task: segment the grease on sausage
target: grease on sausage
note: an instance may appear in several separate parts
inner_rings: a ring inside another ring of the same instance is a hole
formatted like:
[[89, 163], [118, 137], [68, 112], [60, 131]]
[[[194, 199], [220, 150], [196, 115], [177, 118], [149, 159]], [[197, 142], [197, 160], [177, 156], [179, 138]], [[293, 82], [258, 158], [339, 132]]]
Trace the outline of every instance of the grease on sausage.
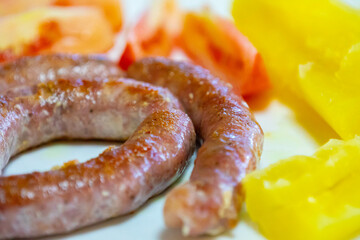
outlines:
[[56, 170], [3, 177], [0, 177], [0, 238], [31, 237], [67, 232], [112, 217], [131, 212], [152, 196], [162, 191], [180, 175], [193, 151], [195, 135], [191, 121], [179, 108], [177, 100], [165, 89], [126, 79], [113, 79], [106, 82], [92, 82], [81, 80], [72, 81], [60, 80], [39, 85], [23, 96], [12, 97], [6, 96], [0, 97], [0, 163], [3, 168], [11, 156], [30, 147], [55, 139], [70, 138], [91, 139], [95, 138], [119, 140], [129, 138], [121, 147], [110, 147], [97, 157], [80, 164], [72, 164]]
[[91, 80], [102, 80], [113, 76], [120, 77], [124, 75], [122, 71], [114, 64], [101, 55], [87, 55], [65, 54], [53, 54], [49, 55], [28, 56], [0, 64], [0, 94], [4, 93], [10, 88], [26, 86], [30, 86], [49, 81], [54, 81], [58, 79], [78, 79], [76, 78]]
[[243, 99], [231, 92], [231, 87], [209, 73], [206, 69], [183, 62], [178, 62], [163, 58], [146, 58], [134, 63], [128, 70], [129, 77], [167, 88], [180, 100], [193, 122], [197, 132], [203, 140], [203, 144], [199, 149], [190, 181], [170, 192], [167, 197], [164, 209], [164, 215], [166, 224], [171, 227], [182, 228], [184, 235], [216, 234], [232, 227], [236, 224], [242, 201], [241, 182], [246, 173], [255, 169], [261, 155], [263, 142], [263, 133], [260, 127], [249, 110], [247, 105]]

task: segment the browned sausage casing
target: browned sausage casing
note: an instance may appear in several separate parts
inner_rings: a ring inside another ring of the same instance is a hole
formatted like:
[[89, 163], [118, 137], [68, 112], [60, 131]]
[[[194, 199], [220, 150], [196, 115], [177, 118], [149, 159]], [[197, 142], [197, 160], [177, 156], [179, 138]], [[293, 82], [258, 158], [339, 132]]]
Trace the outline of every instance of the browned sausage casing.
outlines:
[[203, 140], [203, 144], [199, 150], [194, 169], [189, 182], [173, 190], [167, 197], [164, 209], [165, 223], [171, 227], [180, 227], [185, 235], [216, 234], [235, 225], [242, 202], [241, 181], [246, 173], [255, 169], [261, 154], [263, 142], [263, 134], [260, 127], [249, 110], [247, 105], [242, 98], [232, 93], [231, 88], [218, 79], [214, 77], [206, 70], [200, 67], [189, 64], [162, 58], [147, 58], [134, 63], [128, 70], [129, 77], [147, 82], [170, 89], [173, 94], [178, 97], [192, 120], [197, 131]]
[[0, 94], [2, 94], [10, 88], [25, 86], [29, 86], [43, 82], [52, 81], [62, 78], [65, 79], [76, 79], [78, 78], [90, 80], [103, 80], [108, 77], [115, 76], [120, 77], [124, 75], [120, 69], [116, 65], [100, 55], [87, 55], [65, 54], [53, 54], [51, 55], [44, 55], [24, 57], [11, 61], [0, 64]]
[[129, 138], [122, 146], [109, 148], [100, 155], [84, 163], [68, 166], [57, 170], [4, 177], [0, 177], [0, 238], [31, 237], [66, 232], [112, 217], [131, 212], [152, 196], [160, 192], [172, 183], [183, 170], [193, 151], [195, 135], [191, 121], [179, 108], [178, 102], [167, 90], [130, 80], [120, 79], [106, 82], [70, 81], [61, 80], [38, 85], [25, 95], [16, 97], [0, 96], [0, 163], [2, 169], [11, 156], [30, 147], [58, 138], [103, 139], [122, 140]]

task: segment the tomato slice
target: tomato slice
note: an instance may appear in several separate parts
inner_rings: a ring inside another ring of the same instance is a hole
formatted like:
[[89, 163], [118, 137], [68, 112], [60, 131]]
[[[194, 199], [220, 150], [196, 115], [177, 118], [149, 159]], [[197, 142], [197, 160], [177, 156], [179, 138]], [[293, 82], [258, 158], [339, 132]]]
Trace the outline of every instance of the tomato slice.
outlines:
[[235, 92], [240, 95], [248, 95], [260, 92], [270, 87], [270, 82], [266, 72], [263, 60], [261, 56], [255, 48], [246, 37], [242, 35], [236, 27], [231, 21], [212, 14], [207, 11], [200, 13], [186, 13], [183, 28], [177, 40], [179, 46], [189, 57], [195, 63], [201, 65], [206, 68], [219, 77], [232, 84]]
[[119, 61], [120, 67], [125, 70], [135, 61], [140, 58], [151, 56], [162, 56], [169, 57], [174, 48], [180, 48], [194, 63], [202, 66], [208, 69], [215, 75], [232, 84], [235, 92], [240, 95], [248, 95], [260, 92], [270, 87], [270, 82], [266, 72], [262, 57], [246, 37], [242, 35], [236, 27], [233, 22], [212, 14], [208, 11], [197, 13], [189, 12], [185, 13], [179, 10], [174, 0], [165, 0], [157, 4], [153, 4], [150, 10], [146, 12], [130, 33], [127, 40], [124, 51]]
[[121, 68], [126, 70], [132, 63], [138, 59], [149, 56], [164, 56], [166, 57], [170, 55], [173, 48], [174, 42], [171, 36], [167, 33], [165, 29], [160, 26], [152, 35], [147, 38], [142, 38], [141, 36], [133, 35], [127, 41], [125, 46], [124, 51], [119, 61], [119, 65]]
[[175, 40], [181, 29], [182, 23], [182, 14], [174, 0], [166, 0], [153, 4], [149, 11], [144, 14], [129, 34], [123, 53], [119, 61], [119, 65], [121, 68], [126, 70], [134, 61], [141, 58], [151, 56], [160, 56], [169, 57], [175, 46]]

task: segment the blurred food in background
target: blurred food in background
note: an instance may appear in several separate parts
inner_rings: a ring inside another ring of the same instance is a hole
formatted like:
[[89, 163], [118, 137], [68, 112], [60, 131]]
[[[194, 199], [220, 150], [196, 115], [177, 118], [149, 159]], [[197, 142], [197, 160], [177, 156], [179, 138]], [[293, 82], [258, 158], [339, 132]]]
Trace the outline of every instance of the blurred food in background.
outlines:
[[119, 0], [36, 0], [32, 1], [24, 0], [2, 0], [0, 3], [0, 16], [4, 16], [21, 12], [31, 9], [40, 7], [51, 6], [59, 6], [63, 7], [76, 6], [90, 6], [95, 7], [101, 10], [106, 18], [111, 24], [115, 32], [120, 29], [123, 23], [121, 5]]
[[360, 58], [360, 9], [348, 4], [344, 1], [338, 0], [297, 1], [235, 0], [233, 7], [233, 15], [240, 31], [247, 36], [250, 40], [261, 53], [274, 86], [282, 91], [291, 91], [306, 101], [327, 121], [342, 138], [348, 139], [360, 134], [360, 110], [357, 106], [360, 100], [359, 90], [360, 84], [359, 78], [360, 72], [359, 62]]
[[[162, 56], [171, 57], [174, 51], [181, 51], [191, 61], [208, 69], [214, 74], [231, 83], [236, 93], [243, 95], [256, 94], [271, 87], [266, 72], [262, 58], [253, 45], [237, 29], [232, 21], [218, 16], [206, 9], [201, 12], [189, 12], [179, 8], [175, 0], [157, 0], [151, 6], [143, 15], [135, 26], [130, 26], [130, 30], [126, 34], [125, 47], [120, 57], [119, 64], [124, 70], [136, 60], [148, 56]], [[5, 0], [0, 2], [0, 35], [5, 37], [0, 38], [0, 61], [10, 60], [22, 56], [49, 53], [105, 53], [113, 46], [116, 33], [123, 24], [120, 0], [41, 0], [33, 1], [19, 0], [15, 1]]]
[[270, 87], [270, 82], [265, 69], [264, 63], [260, 54], [250, 42], [236, 27], [232, 21], [223, 18], [205, 10], [202, 12], [192, 12], [186, 13], [181, 33], [178, 39], [179, 45], [194, 63], [203, 66], [222, 79], [232, 84], [234, 91], [240, 95], [246, 95], [258, 93]]
[[46, 53], [102, 53], [110, 49], [113, 45], [116, 31], [119, 30], [122, 24], [122, 17], [120, 1], [114, 0], [92, 0], [88, 1], [82, 0], [77, 0], [47, 1], [43, 0], [31, 1], [13, 1], [8, 0], [0, 2], [0, 37], [0, 61], [10, 60], [20, 56], [41, 54]]
[[175, 40], [181, 30], [182, 24], [182, 12], [179, 8], [175, 0], [161, 0], [159, 1], [155, 1], [151, 6], [140, 18], [136, 25], [131, 29], [126, 38], [126, 42], [124, 50], [119, 61], [119, 65], [122, 69], [126, 69], [135, 61], [144, 57], [155, 56], [160, 56], [169, 57], [175, 47]]
[[201, 12], [191, 12], [185, 11], [179, 8], [174, 0], [167, 1], [158, 1], [141, 17], [139, 21], [129, 34], [123, 55], [120, 57], [119, 64], [121, 68], [127, 69], [132, 62], [143, 57], [154, 56], [158, 56], [171, 57], [173, 50], [181, 51], [187, 56], [189, 60], [208, 69], [215, 75], [226, 81], [232, 85], [235, 92], [240, 95], [247, 95], [262, 92], [270, 87], [270, 82], [266, 72], [262, 58], [255, 48], [246, 37], [241, 34], [231, 20], [222, 18], [213, 13], [208, 9], [205, 9]]

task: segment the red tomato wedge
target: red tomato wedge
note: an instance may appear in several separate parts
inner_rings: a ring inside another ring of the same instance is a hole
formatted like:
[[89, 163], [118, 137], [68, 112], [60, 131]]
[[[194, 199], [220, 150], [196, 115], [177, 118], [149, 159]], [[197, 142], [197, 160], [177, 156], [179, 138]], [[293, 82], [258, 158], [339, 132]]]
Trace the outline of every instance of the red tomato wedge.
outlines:
[[[141, 36], [142, 31], [137, 31], [147, 25], [146, 24], [145, 20], [141, 20], [138, 24], [135, 29], [136, 31], [130, 35], [126, 43], [124, 51], [119, 61], [119, 64], [122, 69], [126, 69], [135, 61], [143, 57], [152, 56], [169, 56], [173, 48], [174, 42], [172, 38], [166, 30], [162, 27], [156, 28], [152, 34], [148, 36]], [[143, 19], [147, 17], [145, 16]]]
[[124, 51], [119, 61], [119, 66], [126, 70], [135, 60], [149, 56], [160, 56], [169, 57], [175, 45], [175, 39], [181, 30], [182, 22], [182, 14], [177, 6], [176, 1], [172, 0], [166, 0], [154, 3], [149, 11], [145, 13], [138, 23], [135, 26], [128, 36]]
[[136, 60], [144, 57], [153, 56], [160, 56], [169, 57], [174, 48], [180, 48], [194, 63], [202, 66], [208, 69], [215, 75], [232, 84], [235, 92], [240, 95], [249, 95], [258, 93], [270, 87], [270, 82], [266, 72], [262, 57], [246, 37], [242, 35], [236, 27], [233, 22], [212, 14], [208, 11], [197, 13], [182, 12], [178, 7], [175, 0], [160, 0], [152, 5], [152, 7], [140, 20], [135, 26], [128, 36], [124, 51], [119, 61], [119, 66], [125, 70]]
[[178, 43], [180, 47], [189, 57], [193, 62], [202, 66], [208, 69], [215, 75], [232, 84], [235, 92], [240, 95], [248, 95], [260, 92], [270, 87], [270, 82], [266, 72], [262, 57], [246, 37], [242, 35], [236, 27], [233, 22], [214, 15], [207, 11], [200, 13], [188, 13], [185, 15], [183, 28], [178, 38]]

